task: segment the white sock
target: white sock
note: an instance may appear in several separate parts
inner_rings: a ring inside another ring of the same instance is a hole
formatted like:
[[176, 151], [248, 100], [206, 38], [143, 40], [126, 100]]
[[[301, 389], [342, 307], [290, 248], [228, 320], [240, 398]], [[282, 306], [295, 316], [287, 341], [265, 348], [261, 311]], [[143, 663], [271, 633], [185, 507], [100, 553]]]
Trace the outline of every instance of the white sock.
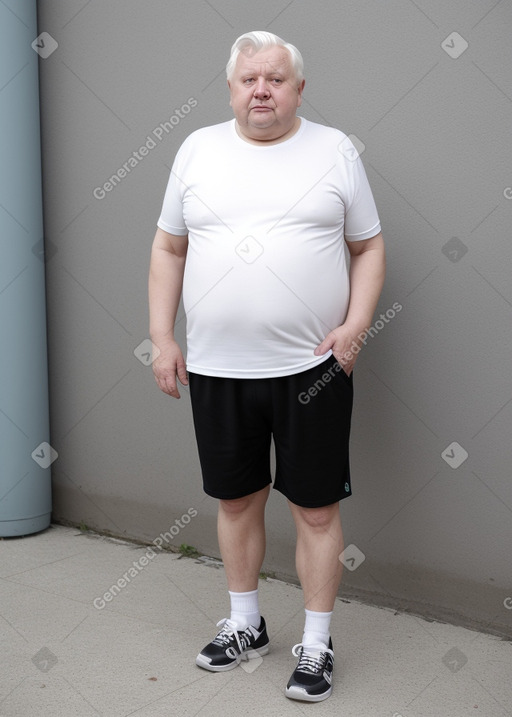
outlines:
[[239, 630], [245, 630], [250, 624], [258, 629], [261, 619], [258, 603], [258, 588], [257, 590], [246, 592], [236, 592], [228, 591], [230, 596], [231, 606], [231, 620], [237, 623]]
[[330, 632], [330, 623], [333, 612], [318, 612], [305, 609], [306, 618], [305, 619], [305, 625], [302, 643], [304, 645], [323, 644], [327, 647], [329, 646]]

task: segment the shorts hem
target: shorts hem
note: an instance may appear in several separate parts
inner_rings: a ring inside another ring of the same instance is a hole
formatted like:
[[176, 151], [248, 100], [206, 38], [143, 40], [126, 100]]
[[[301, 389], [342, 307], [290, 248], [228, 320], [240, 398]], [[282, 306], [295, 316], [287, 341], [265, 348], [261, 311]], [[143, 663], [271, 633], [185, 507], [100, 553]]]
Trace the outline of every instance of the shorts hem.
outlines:
[[234, 494], [224, 495], [226, 494], [221, 495], [217, 492], [212, 490], [207, 490], [203, 485], [203, 491], [209, 496], [216, 499], [223, 500], [233, 500], [247, 496], [260, 491], [261, 490], [272, 483], [270, 479], [268, 482], [259, 487], [254, 490], [250, 490], [246, 492], [242, 492]]
[[318, 508], [325, 507], [332, 504], [339, 502], [342, 500], [351, 496], [352, 492], [348, 493], [344, 492], [340, 497], [335, 498], [332, 500], [330, 499], [312, 502], [308, 501], [296, 500], [286, 493], [283, 489], [278, 486], [277, 487], [274, 483], [273, 488], [278, 491], [288, 500], [295, 505], [306, 508]]

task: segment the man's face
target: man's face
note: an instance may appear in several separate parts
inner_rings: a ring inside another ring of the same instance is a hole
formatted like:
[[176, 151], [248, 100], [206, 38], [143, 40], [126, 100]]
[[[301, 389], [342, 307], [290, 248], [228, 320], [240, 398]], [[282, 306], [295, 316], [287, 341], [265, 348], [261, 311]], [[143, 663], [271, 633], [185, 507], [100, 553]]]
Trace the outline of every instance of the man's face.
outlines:
[[264, 141], [277, 140], [292, 132], [296, 125], [296, 110], [301, 105], [304, 80], [299, 84], [295, 76], [289, 53], [286, 49], [276, 46], [271, 48], [253, 53], [250, 49], [240, 52], [232, 77], [228, 84], [230, 91], [230, 102], [241, 133], [249, 140]]

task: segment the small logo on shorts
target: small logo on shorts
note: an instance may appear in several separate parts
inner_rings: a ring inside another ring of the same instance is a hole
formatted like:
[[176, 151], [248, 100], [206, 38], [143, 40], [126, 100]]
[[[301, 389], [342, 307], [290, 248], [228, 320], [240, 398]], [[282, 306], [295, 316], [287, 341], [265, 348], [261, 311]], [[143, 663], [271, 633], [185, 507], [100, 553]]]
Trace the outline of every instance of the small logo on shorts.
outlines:
[[346, 482], [345, 485], [345, 492], [350, 492], [350, 486], [348, 482]]

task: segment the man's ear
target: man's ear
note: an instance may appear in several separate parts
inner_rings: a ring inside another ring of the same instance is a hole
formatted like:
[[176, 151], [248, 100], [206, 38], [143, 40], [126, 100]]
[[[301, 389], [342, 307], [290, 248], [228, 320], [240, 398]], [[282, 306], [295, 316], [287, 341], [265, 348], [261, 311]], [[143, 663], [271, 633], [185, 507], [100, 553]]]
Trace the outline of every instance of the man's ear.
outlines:
[[[229, 88], [230, 95], [231, 97], [231, 84], [229, 80], [227, 80], [228, 90]], [[230, 97], [229, 105], [232, 106], [231, 98]]]
[[302, 96], [305, 85], [305, 80], [304, 78], [300, 84], [299, 83], [298, 90], [298, 105], [296, 106], [300, 106], [302, 103]]

